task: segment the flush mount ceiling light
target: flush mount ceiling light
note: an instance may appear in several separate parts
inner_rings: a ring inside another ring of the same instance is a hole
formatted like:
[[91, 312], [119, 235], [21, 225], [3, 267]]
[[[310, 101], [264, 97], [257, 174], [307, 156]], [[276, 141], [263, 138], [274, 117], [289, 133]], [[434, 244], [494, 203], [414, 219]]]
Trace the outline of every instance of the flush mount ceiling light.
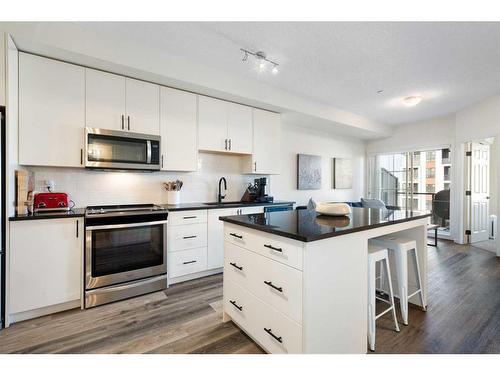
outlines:
[[422, 97], [417, 95], [418, 96], [409, 96], [404, 98], [403, 101], [404, 104], [409, 107], [415, 106], [421, 102], [422, 101]]
[[254, 52], [241, 48], [240, 49], [243, 53], [242, 61], [244, 62], [248, 61], [249, 56], [255, 57], [256, 67], [259, 72], [265, 72], [269, 66], [271, 68], [271, 73], [276, 74], [279, 72], [278, 63], [267, 58], [265, 53], [261, 51]]

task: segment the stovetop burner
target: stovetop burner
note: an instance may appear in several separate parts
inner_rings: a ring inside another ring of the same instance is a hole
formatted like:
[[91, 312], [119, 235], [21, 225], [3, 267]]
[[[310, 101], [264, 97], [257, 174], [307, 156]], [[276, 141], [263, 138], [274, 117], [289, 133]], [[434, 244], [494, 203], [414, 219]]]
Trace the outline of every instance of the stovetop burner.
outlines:
[[124, 215], [141, 214], [155, 213], [168, 212], [164, 207], [153, 204], [131, 204], [129, 205], [114, 205], [92, 206], [88, 206], [86, 209], [86, 216], [93, 216], [97, 215], [114, 216]]

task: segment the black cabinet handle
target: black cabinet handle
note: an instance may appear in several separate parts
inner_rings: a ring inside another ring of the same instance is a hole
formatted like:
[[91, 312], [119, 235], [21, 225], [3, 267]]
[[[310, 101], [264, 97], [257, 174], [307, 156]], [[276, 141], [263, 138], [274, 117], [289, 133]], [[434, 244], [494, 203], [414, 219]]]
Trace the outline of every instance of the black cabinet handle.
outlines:
[[76, 224], [76, 238], [79, 238], [79, 222], [77, 219]]
[[264, 328], [265, 331], [277, 341], [280, 343], [282, 343], [282, 338], [281, 336], [279, 337], [272, 333], [272, 331], [269, 327], [269, 330], [268, 328]]
[[127, 116], [128, 130], [130, 130], [130, 116]]
[[244, 236], [238, 235], [235, 233], [230, 233], [230, 235], [239, 239], [242, 239], [243, 237]]
[[124, 124], [124, 115], [122, 115], [121, 118], [122, 129], [123, 131], [125, 127]]
[[276, 290], [280, 291], [278, 292], [283, 292], [283, 291], [282, 287], [278, 287], [274, 285], [271, 281], [264, 281], [265, 284], [275, 289]]
[[183, 262], [184, 265], [195, 263], [198, 262], [196, 260], [192, 260], [192, 261]]
[[188, 239], [195, 238], [198, 236], [194, 235], [190, 235], [192, 236], [184, 236], [183, 239]]
[[282, 248], [278, 248], [274, 247], [271, 245], [264, 245], [264, 247], [265, 247], [278, 252], [283, 252]]
[[187, 217], [183, 217], [183, 219], [193, 219], [198, 217], [196, 216], [185, 216]]
[[230, 265], [238, 269], [239, 270], [243, 270], [243, 267], [241, 266], [239, 266], [235, 263], [230, 263]]
[[228, 150], [228, 141], [229, 140], [225, 139], [225, 150]]
[[81, 161], [80, 164], [83, 165], [83, 149], [79, 150], [82, 151], [80, 153], [80, 157]]
[[237, 301], [231, 300], [230, 299], [230, 303], [234, 306], [240, 311], [244, 310], [243, 309], [243, 307], [242, 306], [238, 306], [236, 302]]
[[229, 139], [229, 150], [231, 150], [231, 139]]
[[164, 157], [162, 153], [161, 160], [161, 168], [163, 168], [164, 164]]

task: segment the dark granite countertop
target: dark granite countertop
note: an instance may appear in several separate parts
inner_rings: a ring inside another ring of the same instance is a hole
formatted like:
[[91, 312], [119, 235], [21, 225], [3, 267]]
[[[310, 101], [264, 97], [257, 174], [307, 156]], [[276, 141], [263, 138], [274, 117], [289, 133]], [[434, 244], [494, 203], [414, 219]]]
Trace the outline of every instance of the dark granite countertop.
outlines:
[[9, 221], [36, 220], [39, 219], [53, 219], [66, 218], [83, 217], [85, 214], [85, 208], [74, 208], [68, 211], [48, 212], [44, 212], [24, 214], [17, 214], [9, 218]]
[[217, 209], [224, 208], [249, 207], [256, 206], [274, 206], [294, 204], [296, 202], [290, 201], [280, 201], [276, 200], [276, 201], [268, 203], [256, 203], [252, 202], [250, 203], [237, 201], [231, 202], [223, 202], [221, 205], [216, 202], [210, 203], [182, 203], [177, 205], [163, 204], [161, 206], [166, 208], [170, 211], [173, 212], [177, 211], [194, 210]]
[[350, 233], [366, 230], [389, 225], [423, 218], [431, 216], [431, 214], [419, 211], [385, 210], [364, 208], [352, 208], [352, 214], [348, 216], [335, 217], [331, 216], [317, 215], [315, 211], [307, 210], [300, 210], [276, 212], [272, 212], [261, 214], [252, 214], [220, 217], [222, 221], [251, 228], [281, 236], [290, 238], [304, 242], [309, 242]]

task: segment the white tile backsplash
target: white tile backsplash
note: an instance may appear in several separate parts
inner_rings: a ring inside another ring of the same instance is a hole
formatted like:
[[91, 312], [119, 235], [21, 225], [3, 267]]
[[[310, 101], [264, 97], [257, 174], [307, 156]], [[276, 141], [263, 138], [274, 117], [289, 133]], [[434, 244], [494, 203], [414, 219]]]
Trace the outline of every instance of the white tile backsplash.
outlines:
[[155, 172], [151, 173], [133, 172], [119, 172], [97, 171], [73, 168], [29, 167], [28, 169], [35, 172], [36, 190], [45, 192], [45, 179], [54, 181], [56, 191], [67, 192], [77, 207], [105, 204], [167, 203], [166, 193], [162, 185], [163, 182], [178, 179], [184, 182], [181, 192], [181, 203], [215, 201], [217, 197], [218, 182], [221, 176], [226, 177], [228, 190], [226, 197], [227, 201], [240, 199], [249, 183], [259, 176], [252, 176], [242, 175], [242, 158], [238, 156], [199, 153], [199, 168], [198, 172]]

